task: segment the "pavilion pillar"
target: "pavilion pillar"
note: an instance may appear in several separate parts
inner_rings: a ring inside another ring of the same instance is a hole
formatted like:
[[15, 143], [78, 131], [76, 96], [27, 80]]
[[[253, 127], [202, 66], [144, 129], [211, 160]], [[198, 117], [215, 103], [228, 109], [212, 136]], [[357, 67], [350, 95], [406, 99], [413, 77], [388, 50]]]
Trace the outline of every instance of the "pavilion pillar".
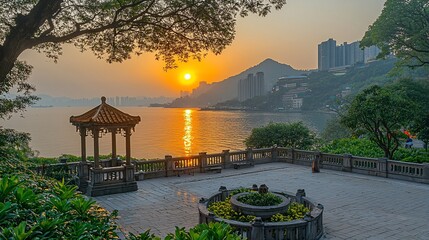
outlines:
[[130, 139], [131, 133], [131, 129], [132, 128], [128, 127], [126, 128], [125, 129], [126, 146], [126, 165], [129, 166], [131, 165], [131, 143]]
[[87, 158], [86, 160], [86, 128], [82, 127], [80, 127], [79, 130], [81, 138], [81, 162], [86, 162]]
[[97, 128], [93, 128], [92, 133], [93, 133], [94, 143], [94, 168], [100, 168], [99, 151], [99, 129]]
[[79, 127], [79, 131], [81, 138], [81, 162], [79, 163], [78, 170], [78, 175], [79, 179], [78, 184], [79, 190], [85, 194], [88, 186], [89, 173], [89, 169], [86, 157], [86, 137], [87, 133], [86, 130], [88, 130], [84, 127]]
[[111, 130], [112, 138], [112, 158], [111, 162], [112, 166], [117, 166], [117, 160], [116, 143], [116, 128]]

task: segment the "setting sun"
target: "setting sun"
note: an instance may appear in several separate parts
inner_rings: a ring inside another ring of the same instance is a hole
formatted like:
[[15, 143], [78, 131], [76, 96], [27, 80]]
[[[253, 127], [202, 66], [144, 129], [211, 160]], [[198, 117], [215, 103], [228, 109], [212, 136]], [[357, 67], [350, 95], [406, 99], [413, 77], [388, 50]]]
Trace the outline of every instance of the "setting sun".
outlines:
[[190, 80], [192, 76], [190, 75], [192, 74], [186, 73], [184, 76], [185, 80]]

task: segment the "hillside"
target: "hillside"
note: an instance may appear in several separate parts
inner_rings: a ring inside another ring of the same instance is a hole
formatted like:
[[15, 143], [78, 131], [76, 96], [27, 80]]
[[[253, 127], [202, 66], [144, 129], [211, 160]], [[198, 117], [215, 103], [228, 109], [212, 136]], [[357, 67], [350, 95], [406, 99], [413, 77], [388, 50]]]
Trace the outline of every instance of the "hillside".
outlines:
[[236, 98], [238, 94], [238, 83], [240, 79], [246, 78], [248, 74], [254, 74], [257, 72], [264, 72], [265, 86], [265, 90], [268, 92], [276, 82], [278, 78], [287, 75], [300, 75], [307, 72], [305, 71], [295, 70], [289, 65], [280, 63], [272, 59], [266, 59], [260, 63], [236, 75], [215, 83], [211, 84], [209, 89], [204, 93], [197, 97], [180, 98], [173, 101], [170, 107], [204, 107]]
[[396, 61], [395, 59], [390, 59], [388, 60], [378, 61], [365, 65], [356, 66], [351, 69], [344, 75], [338, 75], [328, 72], [314, 72], [309, 75], [309, 88], [312, 90], [310, 95], [306, 98], [302, 107], [302, 110], [315, 110], [324, 109], [326, 105], [338, 105], [338, 96], [342, 94], [340, 93], [347, 88], [351, 90], [350, 94], [353, 95], [357, 93], [371, 85], [377, 84], [378, 85], [383, 85], [394, 80], [388, 74], [394, 66]]

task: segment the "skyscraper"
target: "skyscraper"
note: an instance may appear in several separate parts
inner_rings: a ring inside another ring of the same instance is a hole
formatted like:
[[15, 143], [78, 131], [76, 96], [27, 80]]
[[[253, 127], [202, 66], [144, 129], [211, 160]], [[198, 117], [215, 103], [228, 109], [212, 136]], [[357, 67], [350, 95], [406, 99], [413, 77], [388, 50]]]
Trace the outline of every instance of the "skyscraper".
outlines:
[[241, 102], [254, 97], [263, 95], [265, 93], [264, 88], [264, 73], [262, 72], [257, 72], [256, 75], [250, 74], [248, 74], [247, 78], [243, 79], [240, 79], [239, 83], [238, 84], [238, 100]]
[[328, 40], [318, 45], [318, 66], [319, 70], [328, 70], [331, 68], [335, 67], [336, 63], [336, 56], [335, 51], [336, 45], [336, 41], [331, 38], [331, 39]]
[[326, 71], [336, 67], [342, 67], [351, 66], [357, 63], [366, 63], [369, 61], [374, 60], [381, 50], [377, 46], [372, 46], [368, 48], [362, 49], [360, 47], [360, 42], [358, 41], [349, 44], [346, 42], [336, 47], [336, 41], [332, 39], [328, 39], [330, 40], [323, 42], [318, 45], [318, 69], [321, 71]]

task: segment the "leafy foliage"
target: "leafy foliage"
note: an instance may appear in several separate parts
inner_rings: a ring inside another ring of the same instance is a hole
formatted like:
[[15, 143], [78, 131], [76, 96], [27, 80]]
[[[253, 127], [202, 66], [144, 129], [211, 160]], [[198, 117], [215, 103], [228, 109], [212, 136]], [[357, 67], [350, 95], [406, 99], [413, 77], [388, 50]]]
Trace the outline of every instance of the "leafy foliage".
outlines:
[[76, 192], [76, 187], [67, 185], [62, 182], [51, 180], [35, 175], [24, 166], [21, 161], [9, 160], [0, 161], [0, 168], [3, 172], [0, 179], [0, 239], [94, 239], [92, 238], [111, 239], [117, 236], [115, 232], [116, 226], [112, 221], [116, 217], [116, 212], [110, 214], [95, 204], [95, 201], [85, 198]]
[[282, 203], [282, 199], [279, 197], [271, 193], [262, 194], [255, 192], [251, 192], [251, 193], [241, 196], [236, 199], [239, 201], [246, 204], [256, 206], [273, 206]]
[[252, 129], [252, 133], [245, 141], [246, 147], [258, 148], [271, 147], [275, 145], [283, 147], [288, 147], [300, 149], [311, 149], [315, 141], [315, 133], [313, 132], [301, 122], [297, 122], [293, 123], [271, 123], [266, 126]]
[[[82, 51], [90, 49], [98, 58], [105, 58], [109, 62], [120, 62], [130, 58], [133, 53], [154, 52], [156, 59], [162, 59], [166, 64], [166, 69], [175, 67], [177, 61], [186, 61], [190, 58], [199, 60], [209, 52], [220, 54], [225, 47], [231, 44], [234, 38], [236, 19], [238, 15], [243, 17], [253, 12], [261, 16], [267, 15], [272, 8], [279, 9], [285, 4], [286, 0], [260, 0], [250, 1], [228, 0], [203, 1], [183, 0], [164, 0], [160, 1], [150, 0], [84, 0], [80, 1], [66, 0], [40, 0], [38, 1], [1, 1], [0, 10], [0, 94], [0, 118], [8, 117], [11, 113], [19, 111], [38, 99], [30, 94], [35, 88], [26, 82], [31, 72], [31, 66], [16, 59], [27, 49], [32, 49], [44, 53], [47, 57], [57, 61], [62, 52], [62, 44], [73, 44]], [[5, 95], [15, 88], [20, 95], [14, 98]]]
[[344, 138], [342, 139], [336, 139], [331, 143], [324, 146], [320, 148], [320, 151], [325, 153], [340, 154], [350, 154], [356, 156], [375, 158], [379, 158], [384, 156], [384, 152], [372, 141], [368, 139], [360, 138]]
[[286, 213], [282, 214], [283, 213], [278, 213], [272, 216], [270, 219], [271, 222], [279, 222], [290, 221], [304, 218], [305, 214], [311, 211], [310, 210], [302, 204], [296, 202], [292, 202], [294, 203], [291, 203]]
[[0, 160], [11, 159], [16, 159], [25, 160], [30, 155], [32, 155], [32, 152], [29, 146], [29, 143], [31, 139], [29, 133], [22, 133], [12, 129], [4, 129], [0, 127]]
[[384, 151], [384, 156], [392, 160], [394, 152], [398, 149], [400, 144], [399, 139], [401, 135], [401, 128], [409, 123], [409, 118], [413, 113], [414, 103], [409, 101], [394, 93], [378, 86], [372, 86], [358, 94], [347, 107], [345, 112], [341, 117], [341, 123], [355, 131], [356, 135], [365, 134]]
[[412, 67], [429, 65], [429, 40], [428, 36], [429, 26], [429, 1], [425, 0], [412, 0], [408, 1], [398, 0], [387, 0], [381, 14], [378, 18], [369, 28], [361, 42], [361, 46], [368, 47], [372, 45], [377, 45], [382, 51], [379, 57], [384, 57], [392, 53], [402, 59], [402, 63]]
[[208, 224], [200, 224], [191, 229], [187, 231], [183, 228], [176, 227], [175, 233], [168, 234], [165, 240], [239, 240], [242, 238], [238, 234], [234, 233], [232, 228], [228, 224], [224, 223], [216, 223], [212, 222]]
[[[321, 147], [320, 151], [325, 153], [338, 154], [350, 154], [354, 156], [374, 158], [380, 158], [384, 156], [384, 152], [372, 141], [364, 138], [346, 138], [335, 140], [331, 143]], [[403, 147], [399, 147], [395, 152], [393, 156], [393, 160], [411, 162], [420, 163], [429, 162], [429, 154], [422, 149], [410, 148], [412, 149], [407, 149]]]
[[330, 142], [337, 139], [346, 138], [351, 136], [351, 130], [341, 124], [338, 116], [336, 116], [329, 120], [328, 121], [325, 128], [321, 134], [321, 137], [324, 142]]

